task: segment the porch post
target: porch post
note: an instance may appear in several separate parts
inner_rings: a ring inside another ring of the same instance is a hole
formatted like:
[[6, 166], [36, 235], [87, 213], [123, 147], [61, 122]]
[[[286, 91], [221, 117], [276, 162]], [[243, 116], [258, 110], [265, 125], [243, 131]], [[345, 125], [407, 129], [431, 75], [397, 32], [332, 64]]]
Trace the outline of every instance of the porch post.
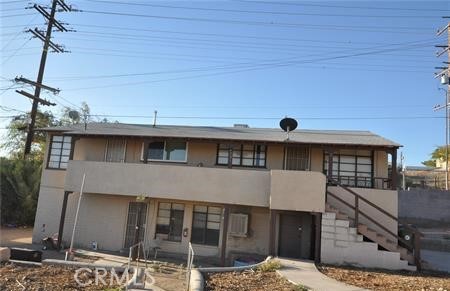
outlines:
[[269, 255], [274, 256], [276, 255], [275, 247], [276, 225], [276, 220], [277, 212], [278, 211], [270, 209], [269, 220]]
[[316, 264], [321, 262], [321, 228], [322, 222], [321, 224], [322, 218], [322, 213], [316, 213], [314, 214], [315, 224], [315, 235], [314, 256], [314, 260]]
[[397, 188], [397, 179], [398, 175], [397, 170], [397, 148], [394, 148], [391, 153], [392, 162], [392, 166], [391, 183], [391, 188], [392, 190], [396, 190]]
[[66, 191], [65, 190], [64, 195], [62, 207], [58, 234], [57, 249], [60, 250], [61, 248], [63, 232], [65, 219], [67, 205], [69, 193], [70, 194], [74, 192]]
[[228, 233], [228, 229], [229, 217], [230, 208], [227, 204], [224, 209], [223, 224], [222, 236], [221, 249], [221, 253], [220, 258], [222, 267], [223, 266], [225, 266], [226, 262], [226, 249]]
[[328, 153], [328, 162], [327, 177], [328, 183], [331, 183], [332, 181], [333, 163], [333, 154], [334, 150], [330, 148], [326, 149]]

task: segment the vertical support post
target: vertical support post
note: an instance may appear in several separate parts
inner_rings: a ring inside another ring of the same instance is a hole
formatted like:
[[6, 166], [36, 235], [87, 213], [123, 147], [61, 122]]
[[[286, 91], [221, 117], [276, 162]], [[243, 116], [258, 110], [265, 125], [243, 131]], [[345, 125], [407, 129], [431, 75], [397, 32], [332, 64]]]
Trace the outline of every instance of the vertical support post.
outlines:
[[333, 163], [333, 150], [331, 149], [327, 149], [328, 155], [328, 162], [327, 177], [328, 183], [331, 183], [332, 181]]
[[67, 205], [69, 193], [70, 194], [73, 192], [65, 191], [64, 194], [63, 202], [61, 211], [61, 215], [59, 224], [58, 237], [57, 246], [57, 250], [59, 250], [61, 249], [63, 233], [65, 220]]
[[418, 270], [421, 270], [421, 254], [420, 249], [421, 251], [421, 242], [420, 244], [421, 237], [420, 233], [416, 230], [414, 233], [414, 256], [415, 264]]
[[229, 214], [230, 210], [230, 209], [228, 205], [224, 207], [223, 224], [222, 236], [221, 249], [221, 257], [220, 255], [221, 265], [224, 266], [225, 266], [226, 262], [226, 249], [228, 233]]
[[314, 260], [316, 264], [317, 264], [321, 262], [321, 237], [322, 213], [317, 213], [314, 215], [315, 219], [315, 239], [314, 256]]
[[392, 163], [392, 168], [391, 183], [391, 188], [392, 190], [396, 190], [397, 188], [397, 179], [398, 175], [397, 166], [397, 148], [394, 148], [391, 153]]
[[275, 248], [276, 230], [276, 221], [277, 211], [272, 209], [270, 210], [269, 219], [269, 255], [274, 256], [276, 256]]
[[359, 222], [359, 199], [358, 195], [353, 196], [355, 197], [355, 226], [357, 229]]
[[148, 161], [149, 141], [147, 140], [145, 140], [143, 146], [144, 146], [143, 151], [143, 163], [147, 163]]

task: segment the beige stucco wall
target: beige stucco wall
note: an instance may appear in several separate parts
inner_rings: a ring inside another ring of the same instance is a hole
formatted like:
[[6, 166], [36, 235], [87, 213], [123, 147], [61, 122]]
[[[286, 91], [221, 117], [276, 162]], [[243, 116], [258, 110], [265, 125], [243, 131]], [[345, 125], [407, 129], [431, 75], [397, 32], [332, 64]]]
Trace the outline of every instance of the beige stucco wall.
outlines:
[[[398, 192], [391, 190], [384, 190], [360, 188], [350, 188], [354, 191], [371, 202], [383, 209], [398, 219]], [[361, 200], [360, 199], [359, 206], [362, 211], [370, 216], [394, 233], [397, 234], [398, 228], [398, 222], [387, 216]], [[354, 196], [342, 188], [333, 186], [329, 186], [327, 190], [343, 199], [352, 205], [355, 203]], [[351, 217], [354, 217], [354, 210], [352, 210], [347, 206], [330, 196], [328, 198], [328, 203], [338, 208]], [[360, 222], [361, 222], [376, 230], [380, 233], [385, 234], [392, 240], [396, 239], [387, 234], [386, 232], [370, 221], [361, 215], [360, 216]]]
[[227, 242], [227, 255], [243, 253], [251, 253], [264, 256], [268, 254], [270, 226], [269, 221], [269, 209], [256, 207], [242, 207], [234, 206], [230, 209], [230, 213], [240, 213], [249, 214], [249, 235], [246, 237], [237, 237], [228, 235]]
[[301, 176], [298, 171], [271, 170], [270, 208], [278, 210], [288, 210], [303, 211], [324, 212], [325, 210], [325, 197], [326, 177], [322, 173], [316, 172], [301, 172]]
[[64, 188], [68, 191], [79, 191], [83, 174], [86, 173], [85, 191], [92, 193], [127, 195], [143, 195], [154, 198], [159, 198], [202, 201], [214, 203], [241, 204], [246, 205], [269, 206], [270, 171], [235, 170], [216, 168], [190, 167], [166, 164], [162, 165], [150, 164], [131, 164], [96, 162], [70, 161]]

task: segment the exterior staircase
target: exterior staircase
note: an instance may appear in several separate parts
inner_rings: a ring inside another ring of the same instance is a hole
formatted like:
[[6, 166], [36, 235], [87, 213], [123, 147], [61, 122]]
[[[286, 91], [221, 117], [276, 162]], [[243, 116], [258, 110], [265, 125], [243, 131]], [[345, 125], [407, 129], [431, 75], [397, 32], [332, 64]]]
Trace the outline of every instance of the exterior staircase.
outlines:
[[405, 270], [416, 271], [417, 267], [413, 265], [415, 261], [413, 254], [393, 241], [364, 224], [360, 223], [356, 226], [354, 219], [350, 217], [345, 213], [327, 203], [325, 212], [322, 217], [322, 245], [321, 256], [324, 263], [336, 264], [343, 263], [362, 267], [381, 268], [396, 270]]

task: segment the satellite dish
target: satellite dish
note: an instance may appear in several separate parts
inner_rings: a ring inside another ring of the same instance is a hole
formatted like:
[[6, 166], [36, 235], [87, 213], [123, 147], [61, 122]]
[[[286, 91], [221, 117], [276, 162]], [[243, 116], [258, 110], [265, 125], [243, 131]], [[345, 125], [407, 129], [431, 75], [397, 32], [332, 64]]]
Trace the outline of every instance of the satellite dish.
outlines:
[[69, 113], [68, 114], [70, 119], [74, 120], [78, 120], [80, 117], [79, 112], [77, 111], [69, 111]]
[[294, 130], [297, 128], [298, 124], [298, 123], [295, 119], [286, 117], [280, 121], [280, 126], [285, 132], [289, 132]]

